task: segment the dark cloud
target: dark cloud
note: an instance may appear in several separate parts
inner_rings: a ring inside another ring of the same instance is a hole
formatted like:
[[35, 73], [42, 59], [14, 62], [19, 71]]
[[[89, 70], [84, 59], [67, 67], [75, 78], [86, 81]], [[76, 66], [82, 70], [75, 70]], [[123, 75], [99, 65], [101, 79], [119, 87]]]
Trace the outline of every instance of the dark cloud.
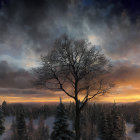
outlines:
[[27, 96], [30, 97], [28, 96], [33, 97], [55, 97], [58, 95], [54, 93], [53, 92], [53, 95], [51, 91], [40, 90], [32, 89], [24, 89], [10, 88], [0, 88], [0, 96], [12, 96], [10, 97], [14, 96], [23, 97]]
[[[36, 53], [47, 51], [50, 46], [52, 46], [52, 42], [58, 37], [64, 33], [70, 34], [75, 37], [86, 37], [89, 35], [96, 35], [102, 39], [103, 44], [100, 44], [110, 53], [120, 53], [120, 49], [124, 54], [125, 47], [134, 43], [140, 43], [135, 41], [139, 36], [138, 29], [136, 26], [134, 29], [135, 23], [131, 21], [132, 14], [131, 16], [130, 12], [133, 7], [131, 7], [131, 1], [127, 2], [123, 0], [116, 1], [112, 0], [103, 1], [91, 0], [83, 1], [85, 0], [22, 0], [11, 0], [8, 5], [9, 6], [4, 6], [1, 10], [0, 20], [1, 42], [1, 46], [0, 53], [4, 53], [14, 55], [21, 56], [23, 51], [27, 48], [31, 48]], [[125, 17], [121, 18], [121, 15], [125, 8], [128, 15], [128, 18]], [[139, 13], [135, 12], [136, 19]], [[124, 43], [129, 40], [128, 44]]]
[[[122, 65], [116, 63], [117, 67], [113, 75], [114, 79], [122, 80], [130, 78], [137, 78], [135, 74], [136, 72], [139, 76], [139, 70], [138, 66], [133, 66], [132, 63], [136, 63], [136, 65], [139, 65], [138, 60], [139, 62], [140, 40], [140, 22], [139, 17], [140, 13], [139, 2], [135, 0], [67, 0], [9, 0], [9, 3], [3, 6], [0, 11], [0, 60], [7, 60], [0, 62], [0, 87], [7, 88], [31, 88], [30, 80], [32, 79], [30, 72], [29, 73], [27, 69], [27, 65], [32, 65], [35, 60], [36, 62], [41, 53], [46, 53], [52, 45], [53, 41], [62, 34], [66, 33], [76, 38], [88, 38], [94, 44], [102, 47], [103, 51], [114, 61], [124, 60]], [[127, 61], [131, 61], [130, 66], [126, 66], [125, 63]], [[13, 63], [17, 64], [16, 69]]]
[[124, 63], [119, 63], [115, 66], [113, 71], [112, 72], [111, 78], [118, 84], [123, 85], [131, 85], [139, 87], [140, 83], [139, 81], [140, 79], [140, 66], [132, 64], [129, 62], [130, 63], [126, 62], [122, 62]]
[[0, 87], [7, 88], [7, 87], [16, 88], [28, 88], [32, 86], [31, 81], [32, 77], [30, 73], [27, 71], [23, 69], [18, 69], [9, 65], [6, 61], [1, 61], [0, 64]]

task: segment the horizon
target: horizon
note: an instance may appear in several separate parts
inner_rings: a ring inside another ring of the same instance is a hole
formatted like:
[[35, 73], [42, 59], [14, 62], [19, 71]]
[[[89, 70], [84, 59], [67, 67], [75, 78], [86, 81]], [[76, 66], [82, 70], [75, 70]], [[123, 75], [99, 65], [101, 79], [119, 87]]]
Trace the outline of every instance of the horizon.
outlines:
[[[56, 105], [60, 103], [60, 100], [55, 101], [37, 102], [33, 101], [35, 102], [25, 102], [27, 101], [19, 102], [8, 102], [5, 100], [4, 100], [0, 102], [2, 104], [3, 101], [6, 101], [7, 104], [20, 104], [31, 105], [29, 104], [34, 105]], [[87, 103], [89, 104], [115, 104], [113, 103], [117, 104], [119, 105], [122, 104], [127, 104], [125, 105], [130, 104], [140, 104], [140, 101], [136, 101], [126, 102], [116, 102], [114, 99], [114, 102], [112, 101], [113, 102], [106, 101], [108, 102], [102, 101], [103, 102], [97, 101], [98, 102], [94, 101], [95, 102], [91, 101]], [[62, 103], [65, 104], [75, 103], [73, 102], [75, 101], [63, 101], [62, 99]]]

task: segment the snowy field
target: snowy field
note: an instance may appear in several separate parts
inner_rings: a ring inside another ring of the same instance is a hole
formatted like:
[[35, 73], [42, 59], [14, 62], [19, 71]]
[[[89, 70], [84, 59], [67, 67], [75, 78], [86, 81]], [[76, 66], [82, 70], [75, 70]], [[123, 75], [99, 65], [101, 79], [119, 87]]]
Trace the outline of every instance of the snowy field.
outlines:
[[[14, 121], [15, 117], [6, 117], [5, 119], [5, 123], [4, 124], [6, 129], [4, 134], [1, 136], [0, 135], [0, 140], [9, 140], [8, 137], [9, 136], [11, 135], [11, 130], [10, 130], [12, 122], [13, 119]], [[53, 129], [53, 124], [55, 119], [52, 115], [52, 117], [49, 117], [44, 121], [46, 126], [48, 126], [50, 135]], [[38, 126], [38, 120], [36, 119], [37, 120], [33, 120], [34, 128], [36, 129]], [[72, 128], [72, 123], [69, 121], [70, 128]], [[28, 122], [28, 120], [25, 121]]]
[[126, 127], [127, 135], [131, 137], [132, 139], [133, 140], [140, 140], [140, 134], [138, 134], [134, 132], [133, 131], [133, 126], [135, 125], [131, 124], [127, 124]]
[[[13, 117], [6, 117], [5, 120], [5, 124], [4, 124], [6, 129], [4, 134], [0, 137], [0, 140], [7, 140], [7, 136], [10, 136], [11, 134], [11, 130], [10, 130], [12, 122], [12, 120], [16, 119]], [[54, 117], [49, 117], [45, 120], [45, 124], [48, 126], [50, 134], [52, 131], [52, 129], [54, 121]], [[37, 120], [33, 120], [34, 128], [36, 129], [38, 125], [38, 120], [36, 119]], [[28, 122], [28, 120], [25, 121]]]
[[[11, 130], [10, 130], [13, 118], [14, 119], [16, 118], [12, 117], [6, 117], [5, 120], [5, 125], [6, 129], [4, 134], [0, 137], [0, 140], [8, 140], [7, 137], [8, 136], [12, 135], [11, 134]], [[126, 131], [127, 135], [131, 137], [132, 139], [133, 140], [140, 140], [140, 134], [137, 134], [133, 132], [133, 124], [129, 124], [127, 123], [126, 127]], [[48, 126], [50, 134], [52, 132], [53, 124], [55, 119], [53, 118], [55, 117], [49, 117], [45, 120], [45, 124]], [[38, 120], [37, 119], [33, 121], [35, 129], [36, 127], [37, 129], [38, 124]], [[70, 128], [72, 128], [72, 124], [69, 120]], [[99, 140], [98, 137], [97, 140]], [[28, 121], [27, 119], [26, 121]]]
[[15, 118], [13, 117], [6, 117], [5, 119], [4, 126], [5, 124], [5, 129], [6, 129], [4, 134], [1, 136], [0, 135], [0, 140], [7, 140], [7, 137], [11, 135], [11, 130], [10, 130], [12, 122], [12, 120]]

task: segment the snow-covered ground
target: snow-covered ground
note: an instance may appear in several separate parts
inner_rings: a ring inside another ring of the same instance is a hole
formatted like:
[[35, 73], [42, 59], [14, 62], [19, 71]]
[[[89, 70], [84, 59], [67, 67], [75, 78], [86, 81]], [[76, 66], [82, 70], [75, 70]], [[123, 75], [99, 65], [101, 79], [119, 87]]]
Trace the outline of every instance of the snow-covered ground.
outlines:
[[[133, 131], [133, 129], [134, 125], [129, 123], [127, 123], [126, 126], [126, 135], [130, 137], [131, 138], [133, 139], [131, 140], [140, 140], [140, 133], [138, 134]], [[98, 137], [96, 140], [100, 140]]]
[[[13, 118], [14, 119], [15, 119], [12, 115], [11, 117], [7, 117], [5, 118], [5, 122], [4, 124], [6, 129], [4, 134], [0, 137], [0, 140], [7, 140], [7, 137], [11, 135], [11, 130], [10, 130]], [[132, 140], [140, 140], [140, 134], [135, 134], [137, 133], [133, 132], [133, 126], [135, 125], [127, 123], [126, 126], [126, 132], [128, 136], [132, 138]], [[45, 121], [45, 125], [47, 125], [49, 129], [50, 134], [51, 133], [53, 129], [53, 124], [55, 119], [52, 115], [51, 117], [48, 117]], [[37, 128], [38, 124], [38, 119], [34, 120], [33, 121], [34, 127]], [[72, 124], [69, 120], [70, 128], [72, 128]], [[98, 138], [97, 140], [99, 140]]]
[[[10, 117], [6, 117], [5, 119], [5, 123], [4, 123], [6, 130], [5, 128], [5, 132], [1, 137], [0, 135], [0, 140], [6, 140], [9, 138], [7, 137], [11, 135], [11, 130], [10, 130], [12, 122], [12, 121], [16, 118], [12, 116]], [[51, 133], [53, 129], [53, 124], [55, 119], [54, 116], [50, 116], [52, 117], [48, 117], [45, 121], [45, 125], [48, 126], [50, 134], [51, 134]], [[36, 120], [33, 120], [34, 128], [36, 129], [38, 126], [38, 119], [34, 119]], [[70, 128], [72, 128], [72, 123], [69, 121]], [[28, 120], [25, 121], [28, 122]]]
[[15, 118], [12, 116], [10, 117], [6, 117], [5, 120], [4, 124], [5, 126], [5, 132], [1, 137], [0, 135], [0, 140], [6, 140], [8, 136], [12, 135], [11, 134], [11, 130], [10, 130], [12, 122], [12, 120]]
[[[50, 134], [51, 133], [53, 129], [53, 124], [55, 119], [52, 115], [51, 117], [49, 117], [44, 121], [46, 126], [48, 126], [49, 130]], [[38, 119], [34, 120], [33, 119], [34, 128], [36, 129], [38, 126]]]
[[132, 139], [133, 140], [140, 140], [140, 133], [138, 133], [138, 134], [133, 131], [133, 129], [134, 125], [132, 124], [127, 123], [126, 127], [126, 131], [127, 135], [131, 137]]

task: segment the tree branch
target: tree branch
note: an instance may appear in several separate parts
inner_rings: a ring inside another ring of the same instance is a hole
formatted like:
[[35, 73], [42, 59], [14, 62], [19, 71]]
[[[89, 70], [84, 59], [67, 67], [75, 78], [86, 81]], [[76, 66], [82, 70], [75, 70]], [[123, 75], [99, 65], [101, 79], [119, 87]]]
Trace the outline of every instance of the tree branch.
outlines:
[[75, 99], [75, 97], [71, 95], [63, 88], [63, 84], [61, 82], [53, 69], [51, 69], [54, 75], [54, 78], [57, 80], [61, 90], [65, 93], [70, 97], [74, 99]]

